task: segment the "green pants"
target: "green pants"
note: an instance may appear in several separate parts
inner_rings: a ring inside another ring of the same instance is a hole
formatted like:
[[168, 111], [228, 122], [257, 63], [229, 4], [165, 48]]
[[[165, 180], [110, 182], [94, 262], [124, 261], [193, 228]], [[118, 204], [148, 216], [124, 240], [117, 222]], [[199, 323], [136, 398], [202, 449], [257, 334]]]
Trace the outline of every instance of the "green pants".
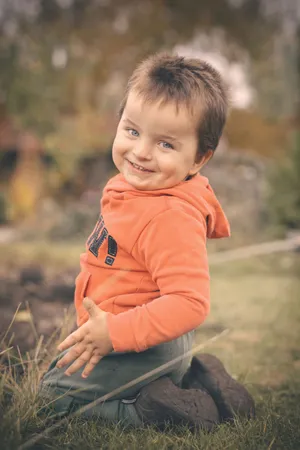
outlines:
[[[193, 331], [172, 341], [158, 345], [140, 353], [130, 352], [113, 352], [103, 358], [97, 365], [87, 379], [81, 378], [82, 369], [70, 376], [63, 375], [67, 367], [60, 369], [55, 367], [56, 363], [65, 353], [60, 354], [51, 364], [41, 383], [40, 396], [47, 399], [51, 398], [55, 399], [52, 404], [57, 415], [62, 416], [105, 395], [139, 377], [191, 350], [193, 342]], [[135, 410], [134, 403], [140, 389], [161, 376], [169, 376], [176, 385], [180, 385], [182, 378], [190, 363], [190, 357], [185, 357], [178, 362], [172, 364], [166, 368], [116, 395], [104, 402], [99, 403], [81, 415], [85, 417], [97, 416], [115, 422], [120, 422], [126, 425], [140, 426], [141, 422]]]

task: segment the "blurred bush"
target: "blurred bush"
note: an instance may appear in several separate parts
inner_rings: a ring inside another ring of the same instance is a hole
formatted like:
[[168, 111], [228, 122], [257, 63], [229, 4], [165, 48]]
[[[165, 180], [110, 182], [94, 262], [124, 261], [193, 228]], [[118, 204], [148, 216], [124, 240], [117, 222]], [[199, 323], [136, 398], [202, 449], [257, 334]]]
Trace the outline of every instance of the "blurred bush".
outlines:
[[229, 116], [225, 130], [230, 147], [237, 150], [244, 150], [258, 154], [264, 157], [277, 157], [282, 155], [287, 146], [289, 133], [291, 127], [286, 119], [268, 118], [262, 115], [256, 110], [242, 110], [233, 109]]
[[287, 154], [285, 158], [270, 171], [269, 176], [269, 187], [267, 196], [268, 204], [268, 214], [270, 222], [284, 230], [289, 230], [300, 229], [300, 134], [298, 131], [293, 139], [290, 151]]

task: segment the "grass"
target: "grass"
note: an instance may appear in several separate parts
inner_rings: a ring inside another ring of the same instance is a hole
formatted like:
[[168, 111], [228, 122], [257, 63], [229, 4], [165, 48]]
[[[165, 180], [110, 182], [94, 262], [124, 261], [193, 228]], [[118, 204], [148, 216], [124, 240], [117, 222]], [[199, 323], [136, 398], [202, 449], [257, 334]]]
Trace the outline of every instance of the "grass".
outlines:
[[[300, 416], [300, 353], [299, 349], [300, 319], [299, 296], [300, 289], [299, 270], [299, 256], [290, 254], [279, 254], [271, 256], [251, 259], [237, 263], [232, 263], [212, 268], [212, 308], [209, 318], [198, 330], [196, 338], [197, 344], [204, 342], [225, 328], [230, 330], [226, 336], [207, 347], [205, 351], [219, 356], [233, 375], [246, 385], [255, 398], [257, 409], [257, 419], [247, 422], [237, 419], [233, 425], [221, 424], [212, 435], [202, 432], [192, 433], [183, 427], [174, 429], [170, 428], [163, 433], [152, 427], [138, 430], [126, 429], [100, 421], [85, 422], [79, 418], [69, 419], [31, 448], [38, 449], [129, 449], [185, 449], [218, 450], [222, 449], [243, 450], [275, 449], [290, 450], [299, 448], [300, 438], [299, 420]], [[8, 351], [10, 362], [9, 368], [2, 374], [0, 382], [0, 449], [14, 449], [47, 427], [47, 417], [37, 414], [40, 405], [37, 395], [37, 385], [45, 364], [45, 358], [49, 360], [53, 354], [51, 342], [48, 346], [39, 345], [35, 354], [19, 357]], [[24, 375], [20, 380], [14, 373], [14, 364], [23, 364]]]

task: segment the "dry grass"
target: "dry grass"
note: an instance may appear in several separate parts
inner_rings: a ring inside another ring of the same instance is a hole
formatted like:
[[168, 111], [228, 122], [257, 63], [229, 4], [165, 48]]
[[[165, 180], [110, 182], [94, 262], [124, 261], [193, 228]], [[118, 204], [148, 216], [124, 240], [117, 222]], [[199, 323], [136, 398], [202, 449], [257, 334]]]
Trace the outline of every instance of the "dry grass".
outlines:
[[[257, 404], [257, 419], [249, 422], [236, 421], [234, 425], [222, 425], [212, 434], [190, 432], [183, 428], [169, 429], [162, 434], [153, 428], [134, 430], [98, 421], [85, 422], [77, 417], [64, 423], [53, 433], [45, 436], [32, 448], [39, 449], [126, 449], [203, 449], [216, 450], [223, 449], [242, 450], [275, 449], [290, 450], [299, 448], [300, 436], [299, 426], [300, 408], [300, 358], [299, 345], [300, 323], [299, 294], [300, 290], [299, 271], [299, 255], [283, 254], [220, 266], [212, 269], [212, 309], [209, 319], [197, 332], [197, 343], [203, 342], [227, 327], [231, 331], [221, 340], [217, 341], [204, 350], [218, 355], [232, 374], [246, 385], [254, 396]], [[0, 384], [0, 409], [1, 449], [14, 449], [47, 427], [47, 417], [38, 414], [40, 403], [37, 396], [37, 386], [41, 373], [41, 360], [51, 357], [50, 347], [45, 354], [45, 345], [40, 345], [34, 357], [26, 355], [21, 359], [11, 354], [10, 367], [2, 374]], [[21, 380], [17, 379], [13, 370], [15, 364], [23, 364], [25, 374]]]

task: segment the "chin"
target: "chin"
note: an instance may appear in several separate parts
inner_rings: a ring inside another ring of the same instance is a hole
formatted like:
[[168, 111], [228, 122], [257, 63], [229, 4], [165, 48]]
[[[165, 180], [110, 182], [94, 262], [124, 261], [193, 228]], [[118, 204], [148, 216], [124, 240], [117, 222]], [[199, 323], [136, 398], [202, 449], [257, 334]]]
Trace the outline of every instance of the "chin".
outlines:
[[136, 181], [131, 179], [130, 177], [126, 177], [126, 181], [132, 186], [136, 189], [139, 190], [144, 191], [149, 190], [153, 190], [154, 188], [150, 185], [152, 184], [144, 184], [137, 182]]

